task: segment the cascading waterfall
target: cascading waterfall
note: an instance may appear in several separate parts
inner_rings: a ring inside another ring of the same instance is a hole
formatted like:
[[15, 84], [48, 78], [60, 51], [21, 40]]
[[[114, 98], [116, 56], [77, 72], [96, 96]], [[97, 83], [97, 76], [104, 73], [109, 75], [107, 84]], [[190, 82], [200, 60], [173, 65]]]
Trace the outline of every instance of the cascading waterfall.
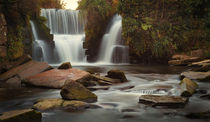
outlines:
[[84, 26], [85, 22], [82, 16], [79, 15], [79, 11], [77, 10], [73, 10], [55, 9], [41, 9], [41, 16], [42, 16], [46, 17], [48, 21], [47, 22], [47, 26], [50, 28], [51, 34], [69, 34], [71, 35], [76, 34], [76, 35], [80, 34], [84, 34]]
[[[83, 48], [83, 44], [85, 37], [84, 29], [85, 21], [82, 16], [79, 15], [79, 11], [56, 9], [41, 9], [41, 16], [48, 18], [46, 24], [54, 38], [54, 46], [49, 46], [45, 40], [40, 40], [37, 31], [35, 24], [31, 20], [32, 29], [35, 41], [33, 47], [33, 59], [41, 61], [45, 61], [52, 64], [59, 64], [63, 62], [70, 61], [73, 65], [78, 64], [82, 64], [87, 63], [87, 61], [85, 53], [85, 49]], [[121, 38], [122, 24], [122, 20], [121, 16], [115, 15], [109, 25], [107, 31], [103, 37], [102, 44], [101, 44], [97, 63], [109, 64], [112, 63], [128, 63], [129, 61], [128, 50], [128, 46], [125, 46], [123, 41]]]
[[115, 15], [112, 20], [107, 29], [107, 31], [103, 37], [102, 42], [100, 48], [98, 59], [98, 62], [107, 63], [128, 63], [129, 61], [129, 55], [128, 50], [129, 52], [128, 46], [126, 46], [125, 47], [124, 42], [121, 37], [122, 25], [122, 17], [118, 15]]
[[32, 56], [33, 58], [34, 59], [38, 61], [40, 61], [53, 62], [50, 57], [49, 51], [50, 52], [55, 50], [51, 49], [50, 49], [49, 45], [43, 40], [42, 40], [39, 38], [35, 24], [33, 21], [30, 21], [31, 26], [34, 39], [33, 46]]
[[[86, 61], [85, 49], [83, 49], [83, 42], [85, 38], [84, 29], [85, 20], [79, 15], [79, 11], [56, 9], [42, 9], [41, 12], [41, 16], [46, 17], [47, 19], [47, 27], [50, 29], [50, 33], [53, 34], [55, 47], [55, 53], [57, 54], [58, 64], [63, 62], [70, 61], [73, 65], [79, 63], [85, 63]], [[39, 40], [36, 39], [35, 43], [36, 42], [38, 46], [34, 46], [34, 53], [36, 53], [37, 49], [36, 47], [41, 47], [43, 54], [43, 61], [50, 62], [44, 57], [47, 57], [48, 53], [52, 53], [53, 52], [49, 52], [45, 53], [45, 51], [46, 45], [42, 44]], [[38, 34], [34, 33], [35, 37], [36, 36]], [[36, 32], [35, 28], [33, 32]]]

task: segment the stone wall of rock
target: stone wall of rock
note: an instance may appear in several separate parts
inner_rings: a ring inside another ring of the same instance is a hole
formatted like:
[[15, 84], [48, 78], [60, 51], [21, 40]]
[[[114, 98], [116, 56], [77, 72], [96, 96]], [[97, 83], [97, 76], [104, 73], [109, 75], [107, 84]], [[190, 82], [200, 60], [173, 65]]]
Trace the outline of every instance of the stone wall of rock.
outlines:
[[7, 39], [7, 30], [6, 21], [4, 16], [1, 12], [0, 14], [0, 62], [1, 60], [1, 59], [5, 58], [7, 55], [6, 45]]

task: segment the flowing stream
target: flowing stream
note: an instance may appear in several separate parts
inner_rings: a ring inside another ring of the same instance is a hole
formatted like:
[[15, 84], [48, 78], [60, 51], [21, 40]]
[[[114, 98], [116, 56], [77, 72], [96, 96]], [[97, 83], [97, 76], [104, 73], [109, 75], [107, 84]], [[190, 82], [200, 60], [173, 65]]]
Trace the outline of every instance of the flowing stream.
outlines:
[[[209, 100], [203, 100], [198, 96], [202, 95], [198, 93], [190, 97], [189, 103], [182, 109], [155, 108], [153, 107], [138, 103], [139, 99], [139, 96], [148, 94], [163, 95], [177, 95], [178, 86], [179, 80], [179, 73], [185, 69], [179, 67], [157, 66], [134, 65], [130, 65], [126, 66], [87, 66], [83, 67], [79, 66], [75, 67], [83, 70], [94, 71], [103, 75], [111, 69], [116, 68], [125, 71], [127, 79], [130, 81], [122, 84], [113, 85], [107, 90], [99, 90], [94, 92], [98, 97], [98, 101], [93, 104], [100, 106], [100, 108], [92, 109], [88, 109], [76, 112], [70, 112], [66, 110], [58, 109], [42, 112], [42, 122], [154, 122], [178, 122], [176, 121], [185, 122], [209, 122], [209, 119], [195, 119], [195, 120], [186, 118], [185, 116], [187, 113], [205, 111], [210, 109], [210, 104]], [[40, 99], [55, 98], [61, 98], [60, 94], [60, 90], [46, 89], [28, 88], [22, 89], [13, 90], [7, 89], [8, 90], [0, 89], [0, 114], [5, 111], [29, 108], [33, 106], [34, 102]], [[205, 89], [210, 89], [210, 85], [206, 83], [199, 83], [200, 88]], [[131, 86], [135, 86], [123, 90], [122, 88], [128, 87]]]

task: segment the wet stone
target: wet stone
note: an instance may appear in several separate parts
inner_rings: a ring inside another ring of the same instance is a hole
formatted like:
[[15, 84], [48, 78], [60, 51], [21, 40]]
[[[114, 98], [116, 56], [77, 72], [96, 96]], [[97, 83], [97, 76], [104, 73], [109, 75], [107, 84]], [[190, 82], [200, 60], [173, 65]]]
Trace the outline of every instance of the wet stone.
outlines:
[[210, 100], [210, 94], [208, 94], [200, 96], [200, 98]]
[[0, 115], [0, 122], [41, 122], [41, 119], [42, 117], [41, 113], [36, 111], [32, 109], [26, 109], [22, 110], [16, 110], [2, 113], [2, 115]]
[[181, 108], [183, 107], [187, 104], [188, 100], [187, 98], [183, 98], [178, 96], [166, 96], [150, 95], [142, 95], [141, 97], [140, 95], [139, 102], [139, 103], [148, 104], [146, 105], [151, 105], [153, 107], [159, 106], [171, 108]]
[[84, 102], [80, 101], [71, 101], [65, 100], [58, 98], [56, 99], [45, 99], [37, 101], [33, 106], [33, 108], [39, 110], [43, 111], [51, 109], [62, 108], [68, 108], [69, 110], [72, 109], [72, 111], [80, 110], [86, 108], [84, 107], [88, 106], [88, 104]]
[[63, 88], [62, 88], [60, 93], [63, 99], [68, 100], [76, 100], [88, 102], [96, 102], [97, 100], [97, 96], [89, 90], [79, 83], [76, 82], [71, 80], [67, 80], [64, 85]]

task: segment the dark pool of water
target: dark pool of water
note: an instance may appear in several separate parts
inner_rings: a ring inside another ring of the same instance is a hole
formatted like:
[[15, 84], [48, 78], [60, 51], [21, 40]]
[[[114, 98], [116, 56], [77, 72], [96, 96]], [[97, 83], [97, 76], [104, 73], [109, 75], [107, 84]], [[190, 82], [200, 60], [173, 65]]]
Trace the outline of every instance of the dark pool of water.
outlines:
[[[98, 101], [94, 104], [101, 106], [101, 108], [95, 109], [88, 109], [83, 111], [75, 112], [68, 112], [61, 110], [52, 110], [42, 113], [43, 117], [41, 122], [128, 122], [149, 122], [153, 121], [160, 122], [175, 122], [179, 121], [184, 122], [206, 122], [210, 121], [201, 119], [199, 120], [194, 120], [184, 117], [187, 113], [194, 112], [198, 112], [208, 110], [210, 110], [210, 102], [207, 100], [203, 100], [199, 98], [200, 94], [196, 94], [190, 98], [189, 103], [182, 109], [173, 109], [155, 108], [143, 105], [138, 103], [138, 99], [140, 95], [147, 94], [172, 95], [179, 95], [178, 89], [179, 77], [179, 73], [187, 69], [186, 68], [180, 67], [156, 66], [134, 65], [129, 65], [125, 66], [120, 65], [116, 66], [79, 66], [73, 67], [88, 71], [100, 73], [103, 75], [110, 69], [119, 69], [125, 71], [127, 78], [130, 82], [124, 83], [125, 84], [114, 85], [108, 90], [101, 90], [93, 92], [98, 96]], [[35, 101], [41, 98], [60, 98], [59, 90], [49, 89], [27, 88], [11, 90], [0, 89], [0, 113], [3, 112], [16, 109], [31, 108]], [[206, 83], [199, 83], [200, 88], [205, 89], [209, 92], [210, 84]], [[130, 89], [124, 90], [120, 90], [120, 89], [128, 86], [136, 86]]]

